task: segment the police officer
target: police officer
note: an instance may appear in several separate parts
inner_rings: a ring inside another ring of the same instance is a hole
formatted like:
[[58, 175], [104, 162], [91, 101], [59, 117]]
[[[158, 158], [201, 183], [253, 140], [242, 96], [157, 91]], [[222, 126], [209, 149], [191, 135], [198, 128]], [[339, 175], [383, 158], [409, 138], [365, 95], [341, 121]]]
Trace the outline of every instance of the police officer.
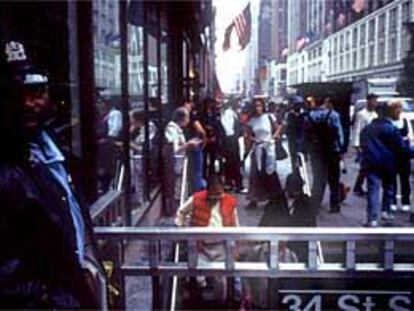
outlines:
[[[0, 258], [0, 308], [13, 309], [23, 308], [38, 309], [48, 308], [52, 309], [97, 308], [97, 301], [83, 269], [84, 265], [95, 257], [93, 234], [88, 212], [76, 194], [68, 173], [64, 156], [45, 128], [45, 123], [52, 116], [53, 108], [49, 100], [48, 85], [48, 77], [31, 64], [24, 46], [19, 42], [12, 41], [6, 43], [0, 54], [0, 140], [2, 144], [2, 150], [0, 154], [0, 243], [2, 247]], [[96, 264], [98, 271], [100, 266]]]

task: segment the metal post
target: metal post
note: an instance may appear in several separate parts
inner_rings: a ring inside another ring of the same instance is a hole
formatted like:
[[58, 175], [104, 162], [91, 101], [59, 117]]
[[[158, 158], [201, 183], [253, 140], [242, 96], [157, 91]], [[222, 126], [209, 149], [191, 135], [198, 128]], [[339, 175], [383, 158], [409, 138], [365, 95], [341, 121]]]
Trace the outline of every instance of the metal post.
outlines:
[[144, 104], [145, 126], [144, 154], [145, 181], [144, 184], [144, 195], [147, 200], [149, 200], [149, 155], [149, 112], [148, 89], [149, 85], [148, 58], [148, 31], [147, 27], [148, 19], [148, 5], [145, 0], [143, 3], [143, 15], [144, 19], [143, 28], [143, 60], [144, 68], [143, 72], [144, 84]]
[[384, 244], [384, 269], [388, 270], [392, 270], [394, 266], [394, 241], [390, 240], [391, 241], [385, 241]]
[[308, 243], [308, 264], [309, 270], [316, 270], [317, 268], [317, 242], [312, 240], [311, 239]]
[[[157, 24], [158, 28], [157, 33], [157, 65], [158, 87], [157, 97], [158, 107], [158, 127], [160, 131], [164, 127], [163, 120], [163, 115], [162, 92], [163, 85], [162, 80], [162, 74], [161, 65], [162, 67], [161, 58], [162, 34], [161, 11], [163, 7], [162, 3], [158, 3], [159, 6], [157, 12]], [[158, 155], [158, 168], [155, 173], [160, 177], [157, 182], [161, 183], [161, 187], [163, 187], [163, 181], [162, 181], [164, 169], [163, 168], [163, 158], [162, 154], [163, 148], [163, 138], [159, 138], [157, 143], [158, 143], [157, 149]], [[165, 210], [165, 201], [163, 197], [162, 204], [162, 210]]]
[[[154, 276], [150, 279], [152, 279], [152, 309], [155, 310], [161, 310], [162, 307], [161, 302], [161, 288], [160, 277], [158, 276]], [[150, 241], [149, 248], [150, 264], [150, 268], [154, 271], [158, 269], [159, 261], [158, 252], [159, 254], [159, 241]]]
[[[96, 110], [94, 94], [95, 94], [95, 82], [94, 65], [93, 40], [85, 40], [79, 39], [78, 43], [79, 49], [79, 70], [80, 104], [81, 134], [82, 140], [81, 145], [83, 161], [85, 170], [83, 173], [83, 181], [86, 197], [89, 202], [94, 202], [97, 198], [97, 163], [96, 159], [97, 151], [96, 126]], [[92, 21], [92, 1], [79, 1], [77, 4], [78, 26], [78, 38], [93, 38]]]
[[128, 38], [127, 15], [127, 0], [121, 0], [119, 3], [119, 14], [120, 36], [120, 46], [121, 52], [120, 56], [121, 64], [121, 105], [123, 121], [122, 138], [123, 146], [122, 155], [125, 173], [124, 186], [124, 200], [125, 222], [125, 226], [130, 226], [132, 222], [131, 207], [131, 177], [130, 154], [129, 146], [130, 142], [129, 127], [130, 129], [129, 112], [130, 109], [129, 104], [129, 93], [128, 86], [129, 88], [128, 69]]
[[118, 278], [119, 282], [120, 294], [120, 300], [121, 306], [120, 304], [119, 308], [124, 310], [127, 304], [127, 296], [126, 281], [125, 276], [122, 270], [122, 268], [124, 261], [125, 252], [124, 245], [122, 240], [120, 240], [117, 245], [117, 262], [113, 262], [116, 266], [114, 267], [114, 271], [117, 271]]
[[278, 269], [279, 265], [279, 241], [275, 240], [271, 240], [273, 241], [270, 241], [270, 246], [269, 253], [268, 264], [270, 269]]
[[346, 244], [346, 263], [345, 263], [347, 271], [348, 270], [353, 270], [355, 269], [356, 255], [356, 242], [354, 241], [347, 241]]

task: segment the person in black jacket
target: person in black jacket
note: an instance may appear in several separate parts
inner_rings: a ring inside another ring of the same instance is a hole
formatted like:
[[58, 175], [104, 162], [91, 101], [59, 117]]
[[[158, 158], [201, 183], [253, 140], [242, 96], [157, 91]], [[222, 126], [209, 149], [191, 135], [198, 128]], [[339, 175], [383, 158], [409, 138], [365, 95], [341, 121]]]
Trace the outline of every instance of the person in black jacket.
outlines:
[[298, 96], [293, 96], [290, 100], [290, 110], [287, 114], [285, 123], [285, 132], [288, 139], [288, 145], [290, 156], [291, 161], [292, 169], [296, 166], [297, 156], [300, 149], [301, 151], [301, 144], [303, 141], [303, 132], [305, 119], [305, 115], [303, 110], [305, 105], [302, 97]]
[[[265, 207], [264, 213], [259, 223], [259, 226], [268, 227], [316, 227], [316, 207], [319, 205], [314, 200], [304, 193], [303, 187], [304, 182], [297, 170], [287, 176], [285, 188], [285, 191], [275, 195], [275, 196]], [[306, 243], [298, 242], [288, 244], [289, 248], [296, 253], [301, 260], [306, 259], [307, 251], [307, 247]]]
[[[48, 77], [33, 67], [29, 61], [23, 44], [16, 42], [8, 42], [0, 51], [0, 139], [2, 146], [0, 157], [0, 238], [2, 249], [0, 256], [0, 309], [52, 309], [97, 308], [98, 304], [83, 267], [86, 262], [95, 261], [96, 254], [92, 228], [87, 208], [76, 194], [66, 167], [65, 158], [45, 128], [45, 123], [51, 116], [53, 112], [48, 93]], [[102, 268], [97, 264], [97, 270]]]
[[[393, 222], [393, 216], [391, 212], [391, 205], [393, 201], [395, 193], [395, 179], [401, 159], [407, 159], [414, 158], [414, 148], [410, 146], [408, 142], [403, 139], [399, 130], [392, 122], [392, 110], [388, 104], [384, 104], [377, 107], [378, 118], [365, 127], [361, 134], [362, 160], [361, 166], [367, 173], [368, 192], [367, 203], [367, 220], [365, 225], [371, 227], [378, 227], [380, 219], [386, 223]], [[382, 202], [380, 202], [380, 195], [382, 191]]]

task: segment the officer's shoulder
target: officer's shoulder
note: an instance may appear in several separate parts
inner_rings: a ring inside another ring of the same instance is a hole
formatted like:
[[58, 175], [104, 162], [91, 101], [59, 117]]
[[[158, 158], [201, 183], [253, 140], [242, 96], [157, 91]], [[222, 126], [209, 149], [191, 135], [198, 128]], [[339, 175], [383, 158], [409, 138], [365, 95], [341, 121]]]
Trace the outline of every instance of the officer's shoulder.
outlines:
[[18, 165], [8, 164], [0, 164], [0, 193], [3, 195], [7, 194], [8, 195], [13, 195], [23, 183], [26, 176], [22, 167]]

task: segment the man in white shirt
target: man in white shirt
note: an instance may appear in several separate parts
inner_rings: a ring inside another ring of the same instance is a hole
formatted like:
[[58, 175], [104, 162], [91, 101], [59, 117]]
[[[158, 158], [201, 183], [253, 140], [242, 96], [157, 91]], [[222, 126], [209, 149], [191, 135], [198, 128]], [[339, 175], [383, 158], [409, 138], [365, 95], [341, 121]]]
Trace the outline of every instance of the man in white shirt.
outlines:
[[108, 137], [114, 138], [118, 138], [121, 134], [123, 124], [122, 115], [121, 111], [114, 106], [113, 105], [110, 111], [109, 110], [108, 119]]
[[239, 140], [240, 132], [241, 125], [237, 113], [229, 106], [221, 111], [221, 117], [220, 119], [224, 134], [224, 141], [223, 148], [225, 161], [224, 166], [224, 173], [227, 187], [228, 186], [231, 188], [235, 187], [236, 192], [240, 192], [243, 190], [242, 183], [241, 164], [240, 153]]
[[[357, 158], [360, 163], [361, 148], [360, 141], [361, 133], [363, 129], [375, 119], [378, 117], [376, 110], [378, 104], [377, 99], [377, 95], [373, 94], [369, 94], [367, 97], [366, 107], [357, 113], [354, 128], [354, 146], [357, 152]], [[362, 187], [366, 177], [366, 171], [360, 168], [354, 187], [354, 193], [360, 196], [366, 195], [366, 191]]]
[[163, 166], [163, 192], [165, 203], [165, 216], [173, 216], [176, 211], [179, 191], [178, 190], [180, 177], [182, 173], [182, 163], [187, 151], [197, 147], [203, 142], [201, 140], [196, 138], [186, 141], [183, 129], [189, 125], [189, 113], [187, 109], [183, 107], [179, 107], [173, 112], [172, 119], [166, 126], [164, 133], [163, 156], [164, 165]]

